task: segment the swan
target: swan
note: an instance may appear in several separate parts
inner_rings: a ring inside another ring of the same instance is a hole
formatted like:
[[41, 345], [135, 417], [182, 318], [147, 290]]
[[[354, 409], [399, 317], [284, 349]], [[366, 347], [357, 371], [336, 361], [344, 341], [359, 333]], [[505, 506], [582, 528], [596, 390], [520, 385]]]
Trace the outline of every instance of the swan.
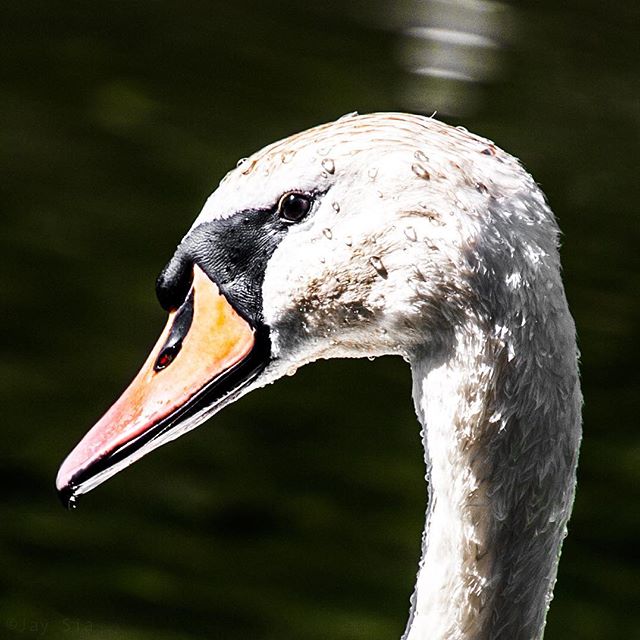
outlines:
[[138, 375], [120, 398], [78, 444], [60, 467], [56, 487], [67, 505], [148, 452], [190, 430], [239, 397], [320, 358], [401, 355], [411, 367], [412, 394], [424, 444], [429, 497], [420, 563], [403, 640], [530, 640], [542, 637], [574, 495], [577, 459], [581, 435], [581, 401], [575, 331], [561, 280], [556, 221], [540, 189], [518, 161], [488, 140], [427, 117], [400, 113], [352, 114], [274, 143], [239, 163], [221, 181], [158, 278], [156, 288], [159, 301], [169, 315], [167, 325]]

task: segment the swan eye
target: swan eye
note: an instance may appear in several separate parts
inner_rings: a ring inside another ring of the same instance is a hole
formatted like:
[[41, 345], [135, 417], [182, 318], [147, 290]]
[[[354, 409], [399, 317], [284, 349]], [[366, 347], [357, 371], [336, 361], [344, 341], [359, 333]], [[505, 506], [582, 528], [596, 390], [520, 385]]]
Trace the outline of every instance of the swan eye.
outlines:
[[303, 219], [310, 209], [312, 202], [311, 197], [298, 193], [288, 193], [281, 198], [278, 207], [278, 215], [285, 221], [293, 223], [298, 222]]

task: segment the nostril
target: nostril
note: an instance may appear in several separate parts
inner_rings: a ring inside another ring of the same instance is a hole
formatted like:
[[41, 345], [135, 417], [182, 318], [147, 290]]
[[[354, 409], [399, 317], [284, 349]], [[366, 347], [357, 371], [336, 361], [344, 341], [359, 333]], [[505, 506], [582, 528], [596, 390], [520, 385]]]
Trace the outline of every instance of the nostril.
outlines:
[[172, 258], [159, 275], [156, 281], [156, 295], [162, 307], [167, 311], [172, 311], [179, 308], [184, 302], [187, 296], [193, 280], [193, 264], [192, 260], [186, 257], [179, 246], [178, 249]]
[[154, 371], [158, 372], [169, 366], [174, 360], [180, 351], [184, 340], [192, 324], [194, 307], [194, 294], [193, 290], [184, 303], [177, 312], [167, 339], [160, 352], [156, 360], [154, 367]]
[[159, 356], [154, 366], [154, 371], [159, 371], [169, 366], [179, 352], [182, 345], [182, 341], [179, 341], [178, 343], [164, 347]]

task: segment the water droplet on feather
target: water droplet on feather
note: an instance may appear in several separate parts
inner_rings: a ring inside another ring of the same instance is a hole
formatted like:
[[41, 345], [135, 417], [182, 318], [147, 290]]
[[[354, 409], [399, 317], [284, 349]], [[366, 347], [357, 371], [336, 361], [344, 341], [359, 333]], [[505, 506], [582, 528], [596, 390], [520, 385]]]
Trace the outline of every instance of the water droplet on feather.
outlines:
[[371, 264], [379, 275], [385, 279], [388, 277], [388, 273], [381, 259], [377, 256], [373, 256], [369, 259]]
[[415, 175], [425, 180], [430, 180], [430, 175], [428, 171], [422, 164], [418, 163], [414, 163], [411, 168]]
[[411, 226], [409, 226], [405, 228], [404, 233], [407, 238], [411, 241], [415, 242], [417, 239], [417, 235], [415, 229]]
[[248, 175], [253, 169], [256, 163], [256, 159], [250, 162], [246, 162], [242, 163], [243, 168], [245, 164], [247, 165], [242, 172], [242, 175]]
[[333, 160], [329, 158], [324, 158], [321, 162], [322, 168], [330, 174], [334, 174], [335, 172], [335, 165]]

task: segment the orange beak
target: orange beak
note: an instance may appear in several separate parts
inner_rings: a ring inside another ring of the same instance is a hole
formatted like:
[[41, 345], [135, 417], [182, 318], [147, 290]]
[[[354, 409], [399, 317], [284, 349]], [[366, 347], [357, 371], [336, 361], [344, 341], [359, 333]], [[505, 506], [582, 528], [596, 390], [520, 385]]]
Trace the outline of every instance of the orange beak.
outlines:
[[63, 502], [72, 507], [77, 495], [88, 491], [155, 448], [195, 427], [223, 405], [236, 398], [240, 389], [250, 382], [264, 367], [266, 360], [257, 348], [256, 330], [238, 314], [214, 284], [198, 266], [194, 266], [192, 288], [181, 308], [171, 312], [166, 327], [141, 370], [119, 399], [84, 437], [66, 459], [59, 470], [56, 484]]

